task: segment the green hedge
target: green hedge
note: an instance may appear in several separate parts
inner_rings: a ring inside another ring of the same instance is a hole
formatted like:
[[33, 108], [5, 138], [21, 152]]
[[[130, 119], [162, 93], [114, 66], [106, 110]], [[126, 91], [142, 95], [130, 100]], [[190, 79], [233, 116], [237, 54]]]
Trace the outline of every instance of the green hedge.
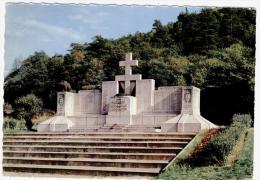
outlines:
[[188, 163], [192, 166], [201, 166], [218, 164], [219, 165], [224, 164], [225, 160], [233, 148], [240, 136], [245, 130], [251, 126], [252, 120], [250, 115], [248, 114], [235, 114], [232, 119], [232, 123], [231, 123], [230, 127], [225, 128], [220, 130], [220, 133], [210, 140], [208, 144], [206, 144], [204, 148], [199, 151], [191, 157], [187, 158], [189, 159], [184, 160], [184, 162]]
[[14, 118], [6, 117], [4, 118], [3, 127], [3, 131], [23, 131], [27, 130], [26, 126], [26, 122], [23, 120], [19, 120]]

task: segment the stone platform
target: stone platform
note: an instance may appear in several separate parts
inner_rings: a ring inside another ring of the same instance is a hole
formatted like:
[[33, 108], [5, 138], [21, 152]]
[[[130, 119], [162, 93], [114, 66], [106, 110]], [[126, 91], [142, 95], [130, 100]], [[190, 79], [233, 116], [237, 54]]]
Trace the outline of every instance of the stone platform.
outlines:
[[193, 139], [196, 133], [151, 133], [137, 132], [133, 133], [127, 132], [92, 132], [87, 133], [26, 133], [4, 134], [3, 145], [3, 170], [5, 173], [10, 172], [33, 173], [54, 173], [58, 175], [63, 175], [68, 174], [73, 175], [96, 176], [138, 176], [154, 177]]

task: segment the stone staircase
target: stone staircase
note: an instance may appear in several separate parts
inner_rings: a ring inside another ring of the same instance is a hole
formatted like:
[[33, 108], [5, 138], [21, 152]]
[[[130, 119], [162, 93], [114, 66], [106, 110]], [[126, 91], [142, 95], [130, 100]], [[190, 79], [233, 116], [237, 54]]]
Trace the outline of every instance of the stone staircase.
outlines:
[[100, 127], [101, 126], [99, 126], [87, 128], [74, 128], [69, 130], [69, 132], [142, 132], [151, 133], [161, 131], [161, 127], [148, 126], [138, 125], [124, 125], [116, 124], [110, 125], [106, 124]]
[[151, 177], [155, 176], [192, 140], [195, 135], [194, 133], [161, 133], [117, 132], [103, 132], [75, 133], [70, 132], [68, 133], [14, 133], [4, 134], [3, 143], [3, 168], [4, 174], [13, 173], [41, 173], [65, 175], [67, 174], [74, 175], [97, 176], [140, 176]]

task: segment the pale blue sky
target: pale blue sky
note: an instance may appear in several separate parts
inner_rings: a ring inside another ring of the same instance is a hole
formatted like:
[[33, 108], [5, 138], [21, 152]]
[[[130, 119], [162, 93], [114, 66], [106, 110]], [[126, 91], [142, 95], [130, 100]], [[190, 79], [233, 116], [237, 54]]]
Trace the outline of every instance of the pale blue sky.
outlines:
[[[12, 69], [15, 58], [23, 59], [37, 51], [44, 50], [50, 57], [56, 53], [61, 54], [65, 54], [69, 48], [71, 43], [80, 42], [78, 43], [90, 42], [95, 35], [100, 35], [106, 38], [116, 38], [130, 33], [150, 31], [153, 23], [155, 19], [159, 19], [164, 25], [171, 21], [175, 21], [180, 12], [185, 11], [185, 7], [167, 6], [126, 6], [108, 5], [104, 6], [100, 5], [59, 5], [21, 4], [8, 4], [6, 7], [6, 18], [5, 41], [5, 75]], [[199, 12], [201, 8], [193, 7], [188, 7], [189, 12]]]

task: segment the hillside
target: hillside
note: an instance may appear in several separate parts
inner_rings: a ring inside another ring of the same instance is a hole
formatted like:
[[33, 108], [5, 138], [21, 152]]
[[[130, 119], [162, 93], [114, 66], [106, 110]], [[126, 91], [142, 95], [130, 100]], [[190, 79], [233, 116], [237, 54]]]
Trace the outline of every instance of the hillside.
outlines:
[[[56, 110], [56, 92], [61, 91], [77, 91], [81, 89], [100, 89], [103, 80], [113, 80], [114, 76], [123, 72], [118, 67], [118, 62], [123, 59], [124, 54], [129, 51], [133, 52], [134, 58], [140, 60], [139, 67], [133, 70], [143, 75], [143, 78], [154, 78], [157, 86], [184, 85], [193, 85], [202, 89], [201, 102], [202, 115], [216, 124], [229, 124], [229, 121], [234, 113], [249, 113], [253, 115], [254, 101], [255, 36], [255, 23], [256, 11], [251, 9], [217, 8], [204, 9], [198, 14], [185, 12], [180, 14], [177, 21], [164, 25], [156, 19], [150, 32], [142, 33], [138, 32], [115, 39], [107, 39], [97, 35], [93, 41], [82, 44], [72, 43], [68, 54], [49, 56], [44, 52], [36, 52], [24, 60], [19, 67], [13, 70], [5, 79], [4, 87], [5, 115], [11, 118], [28, 120], [33, 116], [49, 110]], [[22, 111], [29, 108], [27, 101], [33, 102], [34, 111], [25, 116]]]

